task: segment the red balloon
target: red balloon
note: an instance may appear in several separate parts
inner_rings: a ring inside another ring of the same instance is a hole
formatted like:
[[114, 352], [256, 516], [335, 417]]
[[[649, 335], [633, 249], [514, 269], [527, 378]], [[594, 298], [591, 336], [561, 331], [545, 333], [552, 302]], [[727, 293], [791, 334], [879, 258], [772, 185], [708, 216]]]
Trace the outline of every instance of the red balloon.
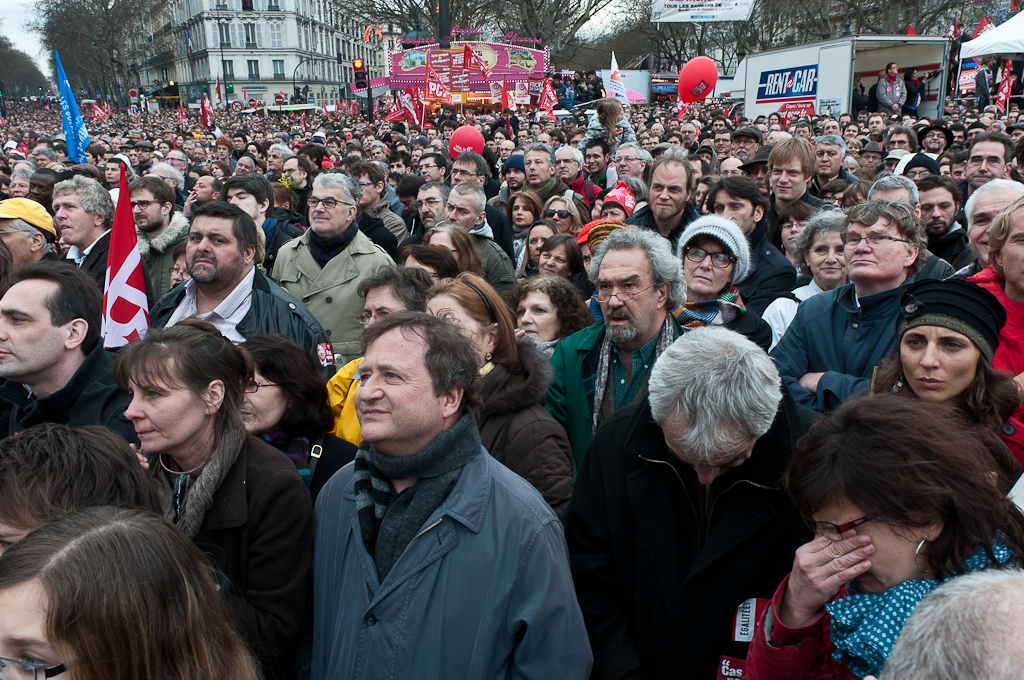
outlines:
[[452, 159], [454, 159], [463, 152], [470, 151], [481, 154], [484, 147], [484, 138], [482, 133], [474, 127], [466, 125], [456, 129], [451, 138], [449, 144], [449, 153]]
[[699, 56], [688, 61], [680, 70], [678, 81], [678, 91], [680, 99], [684, 102], [691, 103], [699, 101], [712, 94], [718, 78], [717, 66], [713, 60], [705, 56]]

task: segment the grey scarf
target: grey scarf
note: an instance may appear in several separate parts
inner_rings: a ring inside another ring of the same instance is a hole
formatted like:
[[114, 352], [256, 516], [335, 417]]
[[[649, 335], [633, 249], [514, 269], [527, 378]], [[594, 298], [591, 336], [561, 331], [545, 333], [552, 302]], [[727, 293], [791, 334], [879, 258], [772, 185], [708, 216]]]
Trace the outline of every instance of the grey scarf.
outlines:
[[[213, 504], [213, 494], [219, 487], [236, 461], [246, 440], [247, 434], [240, 420], [232, 421], [222, 428], [218, 445], [199, 475], [190, 485], [176, 525], [191, 539], [197, 535], [207, 512]], [[165, 517], [174, 522], [173, 491], [174, 481], [155, 459], [150, 459], [150, 466], [157, 480], [157, 487]], [[172, 461], [169, 467], [175, 467]]]
[[[353, 479], [358, 517], [364, 545], [374, 558], [379, 579], [382, 583], [400, 556], [411, 543], [427, 519], [443, 502], [459, 478], [463, 466], [482, 449], [474, 415], [467, 413], [448, 429], [442, 432], [424, 449], [412, 455], [399, 457], [385, 455], [368, 442], [363, 443], [356, 455]], [[393, 493], [390, 480], [417, 478], [413, 485], [397, 495]]]

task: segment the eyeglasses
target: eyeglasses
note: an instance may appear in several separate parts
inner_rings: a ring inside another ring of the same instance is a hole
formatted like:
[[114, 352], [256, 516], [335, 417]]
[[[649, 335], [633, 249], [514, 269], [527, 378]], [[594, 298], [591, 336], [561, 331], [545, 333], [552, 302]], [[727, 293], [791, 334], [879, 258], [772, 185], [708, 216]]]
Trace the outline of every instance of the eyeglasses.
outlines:
[[639, 160], [639, 157], [627, 157], [619, 156], [615, 159], [617, 163], [631, 162]]
[[266, 387], [270, 387], [279, 386], [279, 384], [273, 383], [262, 383], [258, 381], [253, 380], [248, 385], [245, 390], [246, 393], [253, 394], [258, 392], [260, 388]]
[[640, 290], [633, 292], [620, 292], [602, 291], [600, 290], [591, 297], [598, 302], [607, 302], [614, 296], [621, 302], [627, 302], [631, 300], [641, 293], [655, 286], [657, 284], [653, 283], [648, 286]]
[[391, 314], [391, 312], [383, 310], [378, 310], [377, 312], [373, 313], [364, 312], [356, 316], [356, 320], [362, 325], [366, 325], [373, 320], [379, 320], [386, 316]]
[[143, 210], [147, 210], [151, 205], [160, 203], [159, 201], [151, 200], [138, 200], [129, 201], [133, 209], [137, 207]]
[[315, 209], [319, 204], [323, 204], [324, 207], [329, 210], [334, 209], [339, 204], [347, 205], [354, 208], [353, 204], [338, 200], [331, 197], [316, 197], [310, 196], [307, 202], [308, 208]]
[[414, 206], [418, 209], [422, 208], [425, 205], [431, 206], [435, 206], [443, 203], [443, 200], [439, 198], [428, 198], [421, 201], [417, 201]]
[[29, 663], [0, 657], [0, 680], [38, 680], [38, 678], [50, 678], [66, 672], [66, 667], [63, 663], [52, 667], [46, 667], [41, 663]]
[[451, 170], [452, 176], [479, 176], [479, 173], [472, 172], [470, 171], [456, 167]]
[[689, 261], [700, 264], [710, 256], [712, 264], [715, 267], [723, 269], [736, 262], [738, 258], [726, 253], [712, 253], [699, 248], [691, 247], [686, 247], [684, 251], [686, 257]]
[[418, 166], [420, 170], [429, 169], [435, 169], [439, 166], [435, 165], [426, 165], [422, 163]]
[[856, 248], [862, 240], [866, 240], [868, 244], [874, 247], [881, 246], [887, 241], [901, 242], [911, 244], [911, 241], [882, 234], [873, 234], [863, 237], [853, 234], [848, 233], [844, 238], [844, 249], [851, 249]]
[[561, 209], [563, 210], [546, 209], [544, 212], [544, 216], [548, 218], [552, 218], [556, 216], [560, 219], [565, 219], [570, 216], [570, 212], [567, 210]]
[[[557, 159], [555, 165], [565, 165], [576, 164], [579, 162], [574, 159]], [[505, 150], [511, 151], [511, 149], [502, 149]]]
[[870, 521], [877, 518], [879, 514], [870, 514], [843, 524], [835, 525], [837, 524], [826, 522], [816, 522], [801, 513], [802, 518], [816, 535], [822, 535], [828, 540], [834, 542], [843, 540], [843, 534], [850, 530]]

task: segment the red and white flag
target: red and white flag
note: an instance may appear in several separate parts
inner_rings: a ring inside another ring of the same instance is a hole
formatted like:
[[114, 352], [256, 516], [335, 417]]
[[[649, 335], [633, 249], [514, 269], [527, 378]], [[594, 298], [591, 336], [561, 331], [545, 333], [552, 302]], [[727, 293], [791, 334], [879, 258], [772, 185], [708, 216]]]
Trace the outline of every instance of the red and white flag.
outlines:
[[187, 115], [184, 108], [179, 104], [177, 114], [177, 119], [179, 127], [183, 129], [188, 126], [188, 122]]
[[349, 112], [349, 116], [355, 116], [358, 110], [357, 102], [353, 99], [350, 103]]
[[552, 120], [554, 119], [554, 107], [557, 103], [557, 98], [550, 80], [546, 78], [543, 87], [541, 96], [539, 102], [539, 107], [545, 109]]
[[406, 112], [404, 107], [400, 106], [398, 102], [393, 102], [389, 108], [384, 120], [387, 122], [394, 122], [405, 118], [405, 114]]
[[93, 118], [102, 119], [108, 118], [105, 110], [94, 103], [92, 105], [92, 114]]
[[208, 96], [203, 98], [200, 110], [200, 122], [206, 130], [213, 130], [213, 125], [212, 120], [213, 110]]
[[[148, 330], [148, 307], [143, 270], [129, 191], [120, 191], [111, 230], [104, 289], [102, 331], [105, 348], [116, 348], [144, 338]], [[125, 167], [121, 165], [121, 186], [127, 186]]]
[[106, 112], [108, 116], [110, 116], [112, 112], [112, 106], [110, 101], [106, 101]]
[[[514, 87], [511, 91], [507, 86], [507, 82], [503, 78], [502, 85], [502, 109], [508, 108], [509, 109], [516, 110], [517, 108], [515, 100], [515, 96]], [[508, 121], [506, 121], [506, 127], [509, 128]]]
[[990, 21], [988, 17], [984, 16], [982, 20], [981, 20], [972, 34], [972, 39], [975, 39], [986, 32], [995, 28], [994, 24]]
[[306, 111], [303, 111], [301, 115], [300, 121], [302, 129], [305, 130], [306, 128]]
[[1011, 60], [1007, 59], [1005, 62], [1001, 82], [997, 92], [995, 104], [997, 111], [1001, 114], [1006, 113], [1007, 105], [1011, 95], [1011, 86], [1010, 77], [1013, 72]]
[[483, 74], [484, 78], [488, 80], [492, 77], [492, 70], [474, 50], [467, 44], [464, 49], [464, 60], [463, 65], [465, 69], [479, 71]]
[[[218, 74], [215, 91], [216, 97], [215, 106], [219, 108], [222, 104], [221, 87], [220, 79], [220, 75]], [[243, 102], [244, 100], [244, 88], [243, 90]]]
[[677, 110], [677, 119], [680, 121], [684, 121], [689, 114], [689, 104], [685, 102], [681, 99], [678, 99], [676, 108]]
[[446, 103], [453, 103], [453, 98], [451, 92], [434, 69], [427, 63], [425, 75], [425, 86], [424, 91], [426, 99], [432, 99]]
[[0, 117], [0, 126], [4, 126], [6, 124], [4, 119], [1, 115]]
[[329, 116], [327, 108], [326, 100], [323, 100], [322, 104], [323, 114], [325, 116]]

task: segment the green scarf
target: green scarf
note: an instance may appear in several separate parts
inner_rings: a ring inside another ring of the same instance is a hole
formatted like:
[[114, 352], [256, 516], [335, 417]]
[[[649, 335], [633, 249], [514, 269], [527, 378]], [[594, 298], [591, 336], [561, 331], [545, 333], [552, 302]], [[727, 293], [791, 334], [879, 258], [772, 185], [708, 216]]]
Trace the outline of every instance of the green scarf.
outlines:
[[546, 202], [558, 181], [556, 176], [552, 176], [545, 184], [536, 187], [529, 185], [531, 189], [539, 195], [543, 202]]

